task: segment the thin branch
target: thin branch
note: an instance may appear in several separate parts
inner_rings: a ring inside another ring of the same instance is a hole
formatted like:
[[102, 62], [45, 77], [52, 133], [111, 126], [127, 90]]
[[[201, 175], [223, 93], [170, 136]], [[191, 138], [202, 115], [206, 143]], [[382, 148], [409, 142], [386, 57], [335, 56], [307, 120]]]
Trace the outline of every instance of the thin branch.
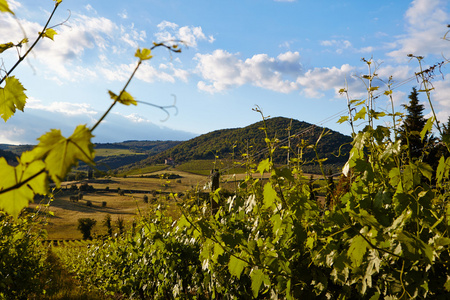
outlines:
[[8, 71], [4, 77], [0, 79], [0, 84], [4, 83], [3, 82], [14, 70], [25, 58], [33, 49], [41, 38], [43, 37], [46, 29], [47, 29], [50, 22], [56, 10], [60, 3], [56, 2], [55, 6], [48, 20], [47, 21], [38, 37], [23, 56], [19, 56], [18, 60], [12, 68]]

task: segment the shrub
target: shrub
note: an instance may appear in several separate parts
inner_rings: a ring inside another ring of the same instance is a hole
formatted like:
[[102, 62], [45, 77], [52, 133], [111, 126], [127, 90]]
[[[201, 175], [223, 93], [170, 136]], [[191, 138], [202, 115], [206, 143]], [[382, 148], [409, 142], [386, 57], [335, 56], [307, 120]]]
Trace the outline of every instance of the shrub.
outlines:
[[92, 239], [91, 231], [96, 224], [98, 222], [94, 219], [90, 218], [82, 218], [78, 219], [78, 225], [77, 229], [82, 232], [83, 238], [84, 240], [91, 239]]

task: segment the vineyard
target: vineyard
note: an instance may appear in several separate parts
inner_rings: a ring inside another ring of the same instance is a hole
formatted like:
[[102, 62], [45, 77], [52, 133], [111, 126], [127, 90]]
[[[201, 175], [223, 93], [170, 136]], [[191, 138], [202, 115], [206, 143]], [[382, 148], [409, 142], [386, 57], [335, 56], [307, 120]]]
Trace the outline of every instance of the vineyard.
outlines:
[[[4, 158], [0, 158], [0, 223], [0, 299], [320, 299], [450, 299], [450, 143], [449, 126], [438, 122], [435, 113], [428, 119], [420, 118], [420, 128], [413, 128], [412, 115], [395, 112], [392, 85], [377, 86], [377, 62], [364, 59], [368, 72], [360, 77], [367, 86], [367, 96], [362, 99], [348, 99], [348, 114], [338, 121], [350, 125], [354, 133], [349, 158], [341, 171], [338, 184], [329, 178], [317, 149], [328, 133], [324, 130], [315, 142], [284, 145], [268, 132], [265, 115], [256, 107], [263, 121], [261, 126], [267, 151], [265, 156], [257, 160], [244, 153], [242, 158], [246, 176], [227, 187], [227, 191], [217, 188], [201, 198], [201, 187], [165, 194], [177, 207], [179, 214], [172, 216], [158, 201], [147, 211], [142, 211], [132, 225], [115, 233], [92, 239], [87, 234], [83, 240], [47, 240], [45, 230], [48, 217], [44, 212], [52, 205], [53, 192], [60, 190], [63, 179], [80, 160], [93, 167], [95, 156], [91, 140], [94, 132], [115, 105], [138, 105], [127, 89], [142, 61], [151, 60], [154, 48], [163, 48], [175, 54], [181, 50], [178, 44], [155, 43], [151, 48], [139, 48], [136, 52], [136, 66], [120, 93], [108, 92], [113, 103], [94, 126], [79, 125], [67, 139], [56, 128], [41, 136], [36, 147], [23, 153], [15, 166], [9, 165]], [[14, 67], [1, 80], [0, 113], [5, 121], [24, 108], [26, 96], [22, 84], [12, 74]], [[422, 69], [423, 57], [411, 55], [421, 70], [414, 75], [421, 87], [411, 93], [409, 108], [412, 112], [419, 94], [424, 96], [432, 109], [432, 80], [437, 66]], [[324, 185], [317, 187], [302, 169], [310, 164], [316, 164], [321, 170]], [[392, 106], [392, 111], [377, 111], [373, 100], [383, 96]], [[57, 32], [46, 24], [29, 50], [42, 38], [52, 39]], [[289, 163], [282, 166], [275, 164], [276, 153], [290, 148]], [[47, 195], [36, 210], [24, 210], [37, 194]], [[2, 44], [0, 49], [18, 48], [29, 41], [24, 40], [18, 44]], [[0, 0], [0, 12], [12, 14], [6, 1]], [[306, 161], [302, 155], [306, 150], [315, 152], [315, 159]], [[319, 204], [316, 197], [320, 192], [326, 196], [325, 204]], [[29, 51], [19, 57], [18, 64], [28, 55]], [[55, 0], [55, 11], [62, 1]], [[348, 95], [348, 90], [341, 89], [342, 95]]]

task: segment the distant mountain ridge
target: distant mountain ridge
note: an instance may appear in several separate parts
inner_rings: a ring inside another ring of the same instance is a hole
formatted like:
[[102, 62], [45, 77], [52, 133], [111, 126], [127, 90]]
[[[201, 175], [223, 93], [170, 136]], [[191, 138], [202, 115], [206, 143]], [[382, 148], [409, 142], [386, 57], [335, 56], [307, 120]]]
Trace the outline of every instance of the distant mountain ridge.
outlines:
[[[227, 159], [242, 160], [242, 154], [246, 153], [257, 161], [264, 159], [267, 155], [267, 146], [265, 140], [265, 133], [261, 129], [264, 125], [263, 120], [245, 127], [239, 128], [217, 130], [186, 141], [127, 141], [119, 143], [98, 143], [94, 146], [97, 151], [96, 158], [97, 168], [104, 171], [117, 169], [122, 170], [128, 170], [156, 164], [163, 164], [166, 159], [171, 159], [177, 164], [194, 160]], [[337, 132], [305, 122], [282, 117], [274, 117], [266, 120], [267, 132], [270, 139], [276, 138], [280, 141], [274, 154], [274, 162], [279, 163], [286, 163], [288, 155], [288, 135], [291, 135], [289, 157], [296, 157], [300, 152], [298, 145], [303, 143], [310, 144], [315, 144], [322, 132], [329, 132], [326, 136], [322, 137], [316, 148], [320, 158], [326, 158], [325, 164], [341, 166], [347, 161], [352, 138]], [[9, 161], [21, 152], [32, 149], [33, 145], [12, 145], [0, 144], [0, 150], [5, 150]], [[309, 161], [315, 158], [315, 153], [310, 149], [303, 148], [302, 157], [304, 161]], [[86, 165], [80, 164], [79, 170], [88, 170]], [[106, 155], [104, 149], [113, 149]], [[119, 151], [123, 149], [126, 153]]]
[[[165, 159], [172, 158], [176, 164], [193, 160], [214, 159], [216, 156], [220, 158], [231, 158], [234, 152], [234, 158], [238, 160], [242, 158], [243, 152], [253, 156], [261, 152], [263, 157], [268, 155], [263, 153], [267, 147], [265, 141], [265, 133], [261, 129], [265, 124], [261, 121], [242, 128], [228, 129], [217, 130], [183, 142], [174, 147], [136, 163], [136, 167], [140, 167], [153, 164], [164, 163]], [[341, 133], [320, 127], [309, 123], [282, 117], [275, 117], [266, 120], [267, 131], [270, 139], [275, 137], [284, 142], [274, 154], [274, 158], [275, 162], [280, 163], [286, 162], [288, 153], [287, 149], [282, 149], [281, 146], [287, 146], [289, 132], [291, 137], [291, 147], [290, 156], [293, 157], [299, 153], [292, 153], [299, 149], [296, 145], [301, 144], [302, 140], [310, 144], [315, 143], [324, 130], [330, 133], [322, 138], [317, 147], [320, 158], [327, 158], [326, 164], [335, 164], [342, 165], [347, 161], [352, 138]], [[304, 149], [303, 160], [311, 160], [315, 157], [315, 153], [309, 149]], [[338, 156], [340, 150], [342, 155]]]

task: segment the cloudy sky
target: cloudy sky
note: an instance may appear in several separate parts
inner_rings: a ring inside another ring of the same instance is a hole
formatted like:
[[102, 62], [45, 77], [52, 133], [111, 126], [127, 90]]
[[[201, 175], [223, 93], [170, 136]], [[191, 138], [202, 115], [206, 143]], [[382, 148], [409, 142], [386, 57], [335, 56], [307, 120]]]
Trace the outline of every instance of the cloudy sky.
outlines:
[[[183, 40], [187, 45], [180, 54], [172, 54], [161, 48], [154, 51], [154, 58], [143, 65], [127, 90], [138, 100], [164, 106], [176, 103], [177, 110], [169, 109], [170, 117], [166, 120], [167, 113], [147, 105], [115, 107], [109, 116], [94, 132], [96, 142], [114, 142], [126, 140], [183, 140], [218, 129], [242, 127], [261, 120], [260, 115], [252, 110], [257, 104], [267, 116], [283, 116], [331, 128], [346, 134], [351, 132], [349, 125], [336, 123], [340, 116], [346, 114], [346, 100], [337, 91], [347, 86], [352, 99], [364, 98], [365, 85], [358, 77], [367, 73], [367, 68], [360, 58], [372, 59], [376, 62], [378, 75], [386, 82], [391, 75], [398, 86], [394, 91], [394, 99], [399, 111], [413, 86], [420, 87], [413, 74], [419, 70], [417, 62], [406, 57], [410, 53], [424, 57], [424, 67], [432, 66], [450, 56], [450, 42], [442, 39], [450, 22], [450, 2], [445, 0], [377, 1], [344, 0], [340, 1], [266, 0], [217, 1], [195, 0], [130, 0], [126, 1], [108, 0], [63, 0], [50, 24], [58, 32], [53, 41], [47, 39], [41, 42], [32, 54], [14, 73], [27, 89], [28, 100], [24, 113], [19, 112], [5, 123], [0, 119], [0, 143], [36, 143], [36, 138], [52, 128], [59, 128], [68, 136], [78, 124], [93, 125], [111, 103], [107, 90], [118, 93], [136, 65], [135, 51], [139, 47], [150, 47], [154, 41]], [[32, 42], [45, 23], [54, 5], [52, 0], [7, 0], [16, 15], [16, 19], [5, 13], [0, 14], [0, 43], [21, 41], [25, 34]], [[440, 120], [445, 123], [450, 113], [450, 77], [444, 65], [434, 78], [434, 104]], [[11, 49], [0, 54], [2, 77], [17, 59], [17, 50]], [[376, 101], [377, 109], [386, 110], [391, 106], [386, 98], [380, 97]], [[380, 82], [380, 90], [385, 89], [385, 83]]]

